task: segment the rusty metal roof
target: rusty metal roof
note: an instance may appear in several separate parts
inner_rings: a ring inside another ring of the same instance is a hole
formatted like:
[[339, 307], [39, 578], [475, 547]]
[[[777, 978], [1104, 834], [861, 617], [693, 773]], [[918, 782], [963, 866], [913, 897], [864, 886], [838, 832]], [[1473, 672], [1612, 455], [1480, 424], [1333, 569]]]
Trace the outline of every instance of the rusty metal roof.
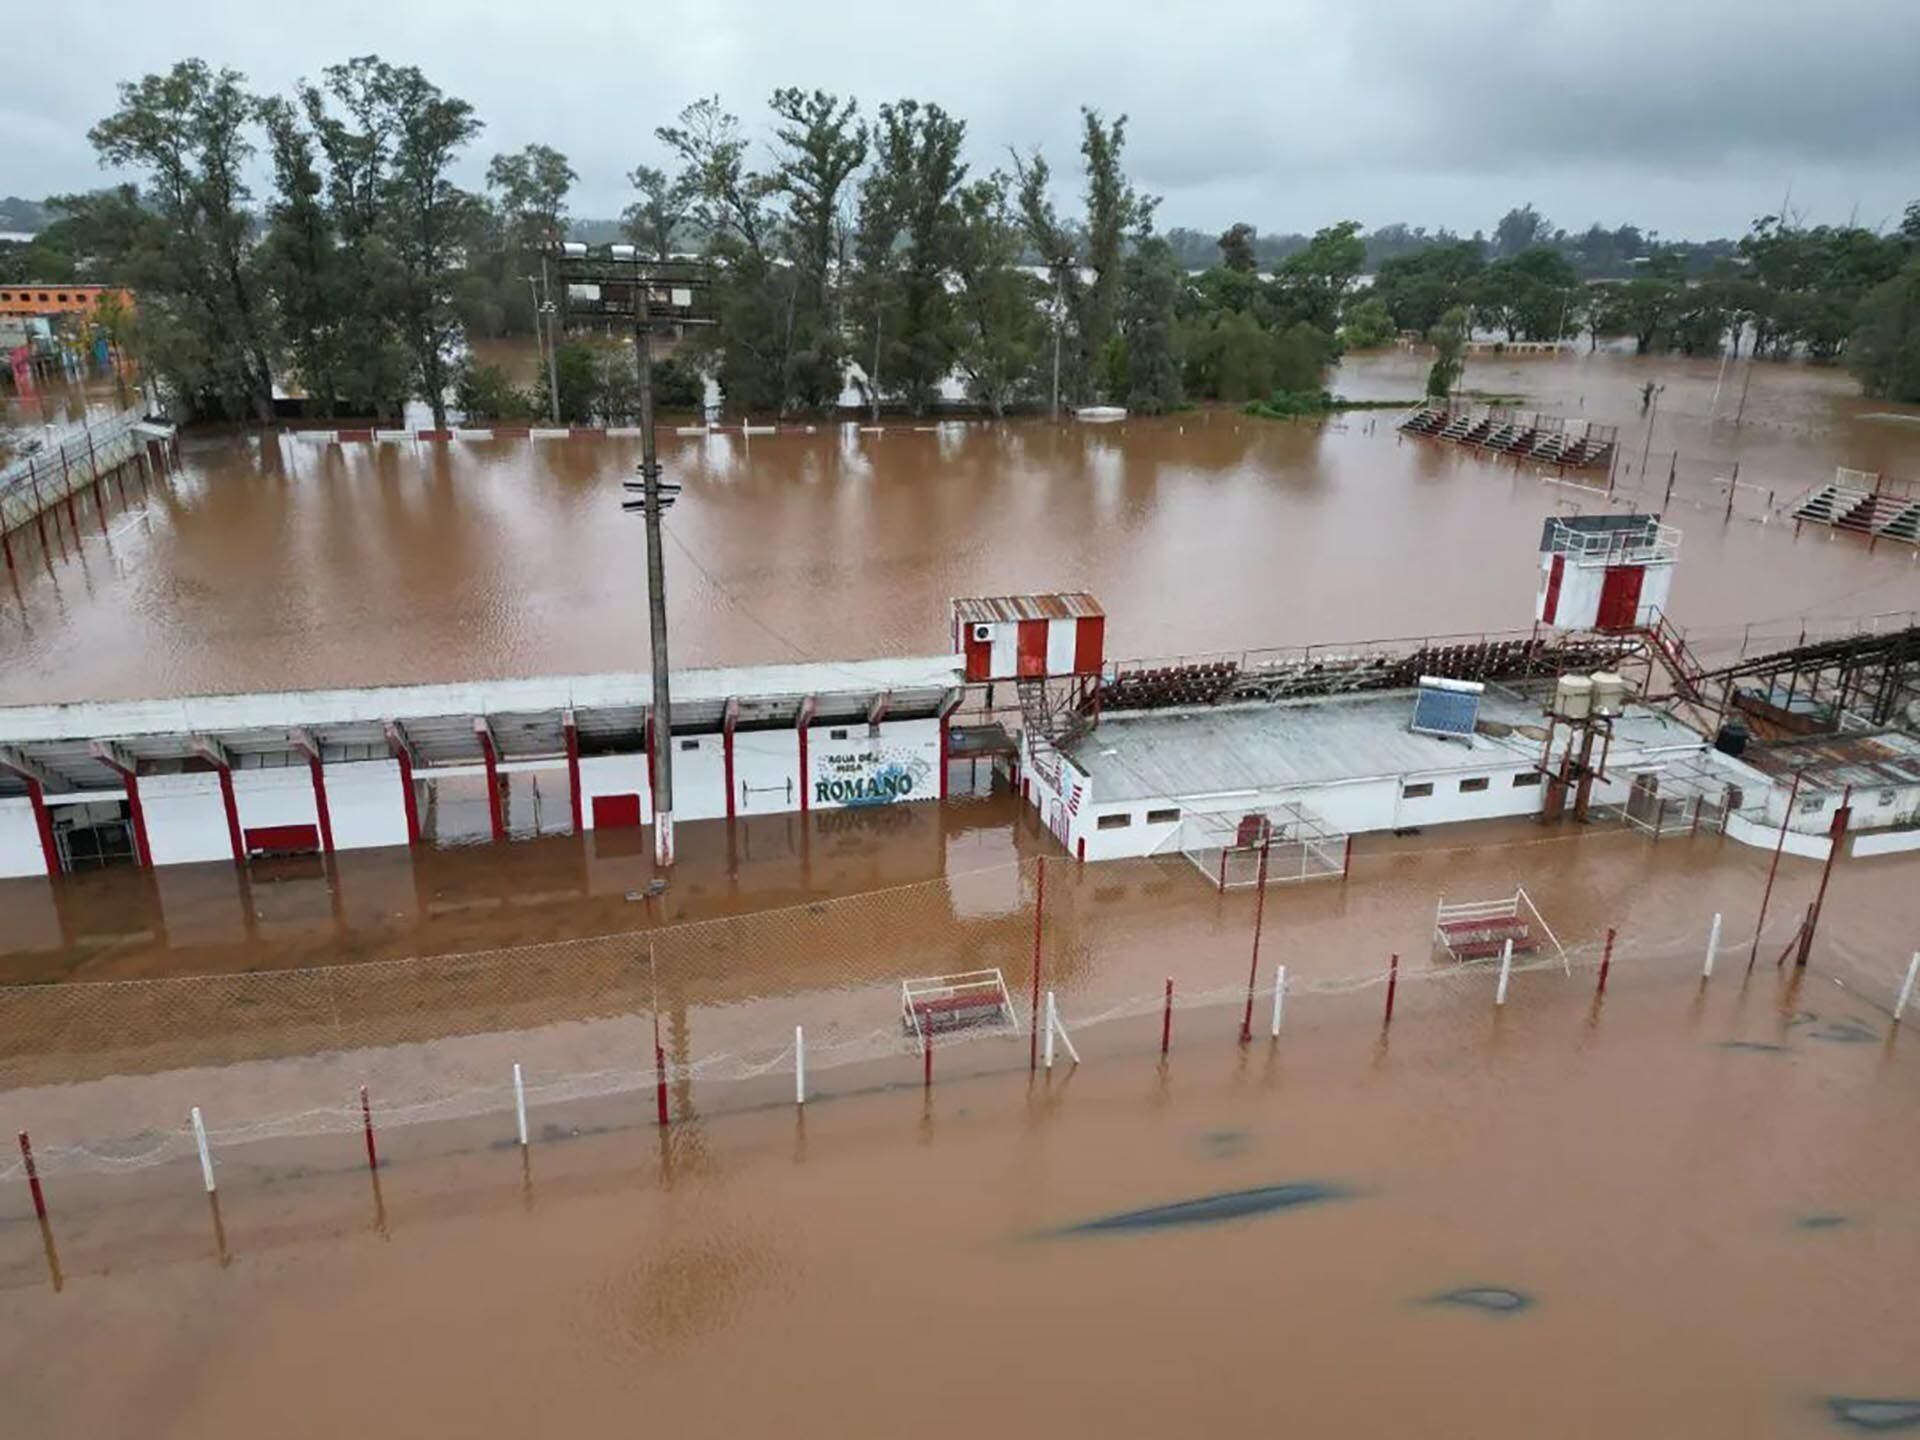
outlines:
[[954, 613], [963, 623], [1008, 623], [1022, 620], [1079, 618], [1103, 616], [1104, 612], [1098, 602], [1089, 594], [1082, 592], [1059, 593], [977, 598], [957, 598], [953, 600]]
[[1768, 775], [1784, 776], [1800, 769], [1805, 783], [1821, 789], [1898, 787], [1920, 784], [1920, 741], [1901, 733], [1892, 731], [1873, 735], [1834, 736], [1752, 747], [1740, 758]]

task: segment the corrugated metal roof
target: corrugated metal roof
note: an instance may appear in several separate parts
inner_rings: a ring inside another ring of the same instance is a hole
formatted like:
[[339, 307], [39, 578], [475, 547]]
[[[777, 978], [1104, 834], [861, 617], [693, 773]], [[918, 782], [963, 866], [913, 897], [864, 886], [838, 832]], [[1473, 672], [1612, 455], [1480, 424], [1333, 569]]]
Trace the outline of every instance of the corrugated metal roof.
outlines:
[[1742, 758], [1759, 770], [1773, 776], [1785, 776], [1798, 769], [1804, 774], [1803, 784], [1826, 789], [1839, 789], [1850, 784], [1858, 788], [1900, 787], [1920, 783], [1920, 741], [1897, 731], [1871, 735], [1836, 736], [1748, 748]]
[[1084, 592], [1057, 593], [996, 597], [956, 598], [953, 602], [954, 613], [964, 623], [1008, 623], [1022, 620], [1100, 617], [1105, 613], [1094, 597]]
[[[1540, 743], [1519, 729], [1539, 725], [1539, 706], [1492, 687], [1482, 701], [1481, 718], [1514, 727], [1514, 733], [1497, 738], [1484, 732], [1449, 740], [1409, 731], [1415, 695], [1406, 690], [1181, 711], [1143, 712], [1105, 717], [1091, 733], [1062, 748], [1071, 761], [1092, 779], [1099, 802], [1188, 797], [1322, 785], [1361, 779], [1467, 771], [1539, 757]], [[1615, 722], [1612, 758], [1622, 768], [1642, 752], [1703, 750], [1705, 742], [1697, 733], [1663, 715], [1635, 707]]]

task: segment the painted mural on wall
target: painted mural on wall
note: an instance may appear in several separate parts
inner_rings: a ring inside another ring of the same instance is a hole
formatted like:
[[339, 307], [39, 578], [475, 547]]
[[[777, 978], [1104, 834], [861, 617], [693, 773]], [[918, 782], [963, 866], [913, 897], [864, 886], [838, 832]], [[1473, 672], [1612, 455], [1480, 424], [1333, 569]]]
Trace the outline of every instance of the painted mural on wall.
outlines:
[[818, 753], [811, 758], [813, 798], [815, 804], [841, 804], [851, 807], [884, 805], [903, 800], [932, 798], [936, 793], [932, 764], [914, 748], [890, 746], [878, 740], [852, 748]]

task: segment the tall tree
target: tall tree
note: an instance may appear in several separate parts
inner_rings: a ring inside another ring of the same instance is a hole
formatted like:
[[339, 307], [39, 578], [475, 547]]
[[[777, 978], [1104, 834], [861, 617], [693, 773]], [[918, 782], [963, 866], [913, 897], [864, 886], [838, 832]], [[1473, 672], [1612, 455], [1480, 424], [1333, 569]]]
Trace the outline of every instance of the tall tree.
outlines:
[[771, 188], [787, 199], [786, 247], [796, 282], [790, 288], [783, 351], [786, 361], [782, 400], [809, 409], [822, 409], [838, 401], [846, 360], [836, 279], [844, 246], [843, 196], [849, 181], [867, 157], [868, 138], [854, 99], [841, 100], [825, 91], [776, 90], [769, 102], [777, 120], [778, 161], [771, 177]]
[[657, 168], [641, 165], [635, 167], [627, 177], [638, 197], [622, 211], [622, 226], [627, 238], [656, 260], [665, 261], [671, 256], [687, 217], [687, 195], [682, 185]]
[[89, 136], [102, 161], [143, 175], [142, 205], [151, 221], [127, 232], [129, 269], [154, 313], [143, 322], [157, 360], [188, 403], [266, 422], [272, 419], [271, 329], [256, 255], [250, 241], [245, 172], [254, 148], [246, 133], [258, 110], [237, 72], [211, 69], [198, 59], [179, 62], [169, 72], [120, 85], [118, 109], [92, 129]]
[[1122, 274], [1123, 242], [1131, 233], [1148, 231], [1158, 199], [1139, 195], [1121, 169], [1127, 115], [1121, 114], [1108, 125], [1096, 110], [1082, 106], [1082, 154], [1085, 159], [1087, 227], [1086, 265], [1093, 275], [1086, 289], [1080, 339], [1088, 369], [1116, 335]]
[[1495, 226], [1493, 245], [1495, 258], [1512, 258], [1534, 246], [1546, 243], [1552, 238], [1552, 229], [1547, 220], [1530, 203], [1509, 210]]
[[1317, 231], [1305, 248], [1284, 260], [1275, 270], [1278, 296], [1288, 321], [1309, 324], [1331, 337], [1340, 324], [1342, 310], [1364, 267], [1365, 249], [1358, 222], [1346, 221]]
[[564, 154], [544, 144], [530, 144], [515, 152], [494, 155], [485, 174], [488, 191], [498, 193], [498, 204], [506, 221], [509, 241], [525, 255], [536, 255], [551, 250], [565, 238], [568, 193], [578, 178]]
[[395, 262], [395, 314], [411, 359], [416, 392], [431, 408], [435, 429], [445, 429], [453, 347], [458, 329], [451, 302], [460, 254], [460, 242], [474, 201], [449, 178], [453, 161], [481, 127], [467, 102], [445, 95], [412, 66], [391, 71], [389, 97], [393, 139], [392, 163], [383, 190], [381, 219]]
[[1227, 270], [1251, 274], [1259, 268], [1254, 244], [1257, 232], [1253, 226], [1244, 222], [1237, 222], [1221, 234], [1217, 241], [1221, 265]]
[[1859, 305], [1847, 361], [1868, 396], [1908, 403], [1920, 403], [1920, 205], [1908, 210], [1908, 222], [1914, 233], [1913, 257], [1892, 277], [1871, 289]]
[[1142, 238], [1125, 260], [1119, 335], [1124, 367], [1124, 388], [1115, 385], [1115, 395], [1136, 413], [1159, 414], [1178, 408], [1184, 399], [1174, 333], [1174, 315], [1183, 277], [1170, 247], [1163, 238]]
[[954, 309], [957, 365], [966, 378], [971, 396], [999, 419], [1015, 401], [1032, 392], [1046, 338], [1040, 308], [1044, 293], [1035, 278], [1019, 268], [1021, 234], [1012, 214], [1009, 177], [997, 171], [960, 189], [951, 264], [955, 283]]
[[314, 139], [296, 107], [276, 97], [262, 103], [261, 114], [269, 139], [276, 191], [266, 207], [267, 228], [260, 247], [260, 264], [278, 316], [281, 333], [294, 374], [310, 398], [315, 416], [333, 417], [341, 394], [342, 316], [353, 300], [344, 288], [338, 234], [327, 202], [325, 181], [318, 166]]
[[1464, 370], [1463, 356], [1468, 333], [1468, 314], [1463, 306], [1455, 306], [1446, 311], [1427, 335], [1435, 351], [1435, 359], [1427, 377], [1425, 392], [1429, 398], [1443, 399], [1449, 395], [1457, 384]]

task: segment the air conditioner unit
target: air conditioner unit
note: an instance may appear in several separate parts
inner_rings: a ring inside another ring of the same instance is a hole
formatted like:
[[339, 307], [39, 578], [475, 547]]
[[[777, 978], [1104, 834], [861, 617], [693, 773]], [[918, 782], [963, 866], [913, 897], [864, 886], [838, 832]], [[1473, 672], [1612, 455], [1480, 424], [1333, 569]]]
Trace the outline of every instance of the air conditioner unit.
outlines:
[[974, 623], [971, 629], [972, 638], [975, 643], [989, 643], [992, 638], [992, 626], [987, 623]]

